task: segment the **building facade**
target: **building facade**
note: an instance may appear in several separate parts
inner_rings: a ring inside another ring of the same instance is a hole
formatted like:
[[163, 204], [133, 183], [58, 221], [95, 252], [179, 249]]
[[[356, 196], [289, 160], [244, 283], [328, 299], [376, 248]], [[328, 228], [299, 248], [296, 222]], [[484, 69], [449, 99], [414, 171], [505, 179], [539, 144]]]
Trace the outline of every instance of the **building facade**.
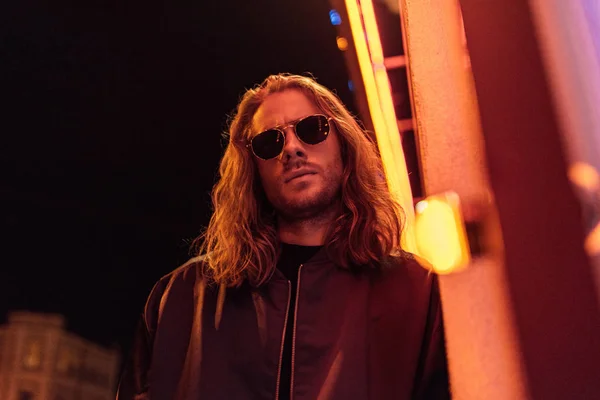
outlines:
[[7, 324], [0, 327], [0, 399], [7, 400], [105, 400], [114, 399], [120, 364], [120, 353], [115, 349], [107, 349], [66, 331], [64, 316], [53, 314], [40, 314], [28, 312], [14, 312], [9, 315]]

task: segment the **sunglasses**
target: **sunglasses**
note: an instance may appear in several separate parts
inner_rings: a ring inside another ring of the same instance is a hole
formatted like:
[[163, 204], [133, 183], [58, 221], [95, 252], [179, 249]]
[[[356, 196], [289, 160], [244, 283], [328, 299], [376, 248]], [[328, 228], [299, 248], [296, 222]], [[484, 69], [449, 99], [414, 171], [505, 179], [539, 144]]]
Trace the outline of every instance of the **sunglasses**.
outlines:
[[324, 115], [317, 114], [305, 117], [301, 119], [284, 126], [273, 128], [260, 133], [252, 138], [247, 146], [251, 149], [254, 155], [260, 159], [267, 160], [277, 157], [281, 154], [285, 145], [285, 131], [288, 127], [292, 127], [298, 139], [303, 143], [310, 145], [315, 145], [326, 140], [330, 132], [330, 122], [331, 118]]

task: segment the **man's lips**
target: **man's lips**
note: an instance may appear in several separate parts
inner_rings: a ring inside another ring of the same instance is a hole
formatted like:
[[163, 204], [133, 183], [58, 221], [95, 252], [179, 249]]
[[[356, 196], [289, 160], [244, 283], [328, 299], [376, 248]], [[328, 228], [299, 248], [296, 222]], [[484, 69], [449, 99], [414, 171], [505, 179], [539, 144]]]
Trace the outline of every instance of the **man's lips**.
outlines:
[[316, 171], [311, 170], [307, 169], [300, 169], [302, 170], [298, 170], [291, 172], [287, 173], [284, 178], [284, 182], [287, 183], [294, 179], [298, 178], [305, 175], [311, 175], [316, 174]]

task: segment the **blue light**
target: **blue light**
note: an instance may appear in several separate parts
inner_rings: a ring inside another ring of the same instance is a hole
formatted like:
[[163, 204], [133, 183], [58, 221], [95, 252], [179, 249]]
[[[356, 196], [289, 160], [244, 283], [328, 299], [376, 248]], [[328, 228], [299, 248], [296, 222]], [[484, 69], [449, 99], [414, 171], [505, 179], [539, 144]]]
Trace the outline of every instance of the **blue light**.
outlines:
[[352, 80], [348, 80], [348, 86], [349, 90], [353, 92], [354, 90], [354, 85]]
[[341, 22], [341, 18], [338, 12], [334, 9], [333, 9], [329, 11], [330, 22], [331, 20], [332, 25], [340, 25], [342, 21]]

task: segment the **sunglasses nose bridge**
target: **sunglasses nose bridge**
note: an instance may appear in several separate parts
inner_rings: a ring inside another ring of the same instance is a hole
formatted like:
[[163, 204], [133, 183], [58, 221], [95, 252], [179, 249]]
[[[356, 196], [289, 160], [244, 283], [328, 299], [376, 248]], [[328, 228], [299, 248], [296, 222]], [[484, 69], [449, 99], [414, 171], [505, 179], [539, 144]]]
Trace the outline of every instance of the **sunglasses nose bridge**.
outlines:
[[281, 132], [283, 132], [284, 144], [284, 150], [288, 145], [296, 143], [297, 142], [301, 144], [302, 142], [298, 136], [296, 129], [296, 125], [297, 124], [293, 123], [280, 128]]
[[304, 144], [298, 137], [295, 128], [295, 124], [291, 124], [279, 129], [284, 133], [283, 136], [284, 143], [281, 151], [277, 158], [283, 159], [289, 157], [293, 157], [294, 154], [299, 155], [305, 153]]

